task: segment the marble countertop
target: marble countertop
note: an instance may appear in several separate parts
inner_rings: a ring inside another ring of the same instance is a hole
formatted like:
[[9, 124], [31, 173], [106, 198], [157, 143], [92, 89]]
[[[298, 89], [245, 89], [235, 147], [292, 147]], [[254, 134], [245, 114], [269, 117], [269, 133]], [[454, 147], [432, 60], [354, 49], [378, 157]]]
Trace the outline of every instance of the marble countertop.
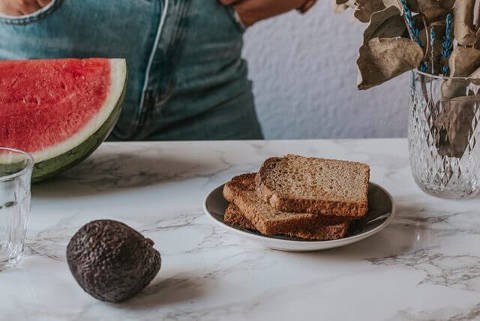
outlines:
[[[0, 271], [0, 320], [82, 320], [343, 320], [402, 320], [416, 321], [439, 320], [480, 320], [480, 199], [465, 201], [440, 200], [422, 193], [413, 181], [410, 173], [406, 139], [392, 140], [339, 140], [238, 142], [112, 143], [106, 143], [86, 161], [56, 180], [33, 187], [33, 205], [25, 257], [19, 267]], [[356, 160], [369, 163], [372, 168], [371, 180], [383, 186], [392, 193], [397, 205], [397, 215], [390, 227], [366, 240], [343, 248], [311, 253], [289, 253], [263, 249], [212, 223], [202, 211], [202, 199], [212, 189], [236, 174], [256, 170], [265, 157], [287, 153]], [[162, 269], [150, 286], [134, 299], [122, 304], [109, 304], [95, 300], [80, 289], [69, 272], [65, 259], [65, 247], [75, 231], [85, 223], [98, 218], [109, 218], [123, 221], [153, 240], [162, 255]]]

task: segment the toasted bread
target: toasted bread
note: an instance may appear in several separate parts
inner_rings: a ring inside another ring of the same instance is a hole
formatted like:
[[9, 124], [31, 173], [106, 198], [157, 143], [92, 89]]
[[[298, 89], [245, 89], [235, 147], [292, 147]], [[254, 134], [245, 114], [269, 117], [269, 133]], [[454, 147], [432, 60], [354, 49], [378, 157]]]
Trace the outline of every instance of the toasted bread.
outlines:
[[361, 163], [345, 161], [305, 157], [293, 155], [288, 155], [281, 158], [276, 157], [268, 159], [264, 162], [256, 176], [257, 195], [277, 210], [286, 212], [307, 213], [332, 216], [359, 218], [365, 215], [368, 210], [368, 187], [370, 170], [368, 165]]
[[236, 194], [246, 189], [251, 190], [255, 190], [255, 179], [256, 173], [249, 173], [236, 176], [224, 185], [223, 191], [223, 195], [226, 200], [231, 203], [233, 200]]
[[255, 230], [255, 227], [250, 223], [240, 211], [233, 203], [230, 203], [225, 211], [224, 218], [224, 222], [232, 226], [238, 226], [242, 228], [253, 230]]
[[[338, 239], [344, 237], [347, 231], [348, 227], [348, 222], [336, 224], [321, 226], [314, 230], [293, 230], [287, 233], [283, 233], [283, 235], [302, 239], [311, 240], [331, 240]], [[252, 224], [248, 221], [240, 210], [237, 206], [233, 204], [229, 204], [226, 210], [224, 220], [227, 224], [251, 230], [256, 230]]]
[[350, 220], [345, 218], [321, 216], [304, 213], [292, 213], [282, 212], [274, 209], [258, 197], [255, 191], [255, 174], [245, 174], [234, 178], [224, 186], [224, 196], [234, 202], [227, 209], [225, 215], [226, 217], [225, 222], [232, 225], [237, 225], [250, 229], [253, 227], [262, 234], [267, 235], [275, 235], [280, 234], [307, 239], [318, 240], [328, 240], [340, 238], [344, 236], [349, 226]]

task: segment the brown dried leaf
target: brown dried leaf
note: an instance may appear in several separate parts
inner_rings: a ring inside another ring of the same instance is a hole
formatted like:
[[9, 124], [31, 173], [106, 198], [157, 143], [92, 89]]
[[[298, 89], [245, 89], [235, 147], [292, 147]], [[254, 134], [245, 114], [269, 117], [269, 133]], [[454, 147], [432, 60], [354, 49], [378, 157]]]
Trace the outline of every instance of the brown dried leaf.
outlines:
[[402, 6], [400, 0], [383, 0], [383, 5], [387, 8], [393, 6], [394, 6], [398, 9], [401, 14], [403, 14], [403, 11]]
[[378, 11], [385, 9], [385, 7], [382, 0], [357, 0], [356, 3], [356, 9], [354, 13], [354, 16], [360, 21], [366, 23], [370, 21], [370, 18], [372, 14]]
[[450, 76], [455, 77], [466, 77], [470, 75], [473, 71], [480, 67], [480, 50], [473, 48], [467, 48], [458, 46], [454, 48], [454, 49], [449, 59], [449, 63], [451, 70]]
[[440, 2], [440, 6], [446, 10], [452, 10], [456, 2], [456, 0], [437, 0], [437, 2]]
[[[455, 0], [417, 0], [417, 8], [412, 7], [411, 10], [414, 12], [418, 12], [422, 14], [426, 17], [427, 21], [433, 21], [446, 15], [453, 7], [455, 3]], [[462, 0], [460, 1], [466, 1]]]
[[480, 49], [480, 28], [479, 28], [476, 33], [476, 41], [474, 46], [476, 49]]
[[474, 84], [478, 86], [480, 85], [480, 68], [478, 68], [470, 75], [471, 81]]
[[475, 109], [477, 104], [480, 103], [480, 96], [464, 96], [448, 100], [443, 100], [438, 103], [443, 105], [442, 111], [441, 111], [434, 121], [435, 133], [435, 141], [436, 147], [440, 155], [450, 157], [461, 158], [466, 150], [472, 131], [472, 122], [475, 115]]
[[[426, 16], [428, 21], [434, 21], [444, 15], [454, 7], [455, 0], [407, 0], [407, 4], [411, 11], [415, 13], [421, 13]], [[385, 7], [390, 7], [388, 6], [395, 5], [401, 11], [403, 16], [403, 7], [400, 0], [383, 0]]]
[[359, 57], [357, 61], [358, 71], [359, 71], [357, 85], [360, 90], [368, 89], [381, 84], [407, 71], [415, 68], [419, 65], [423, 58], [423, 51], [421, 47], [413, 41], [405, 38], [398, 37], [396, 38], [374, 38], [370, 40], [360, 48]]
[[397, 7], [391, 5], [390, 7], [372, 14], [370, 22], [368, 26], [364, 32], [364, 44], [368, 42], [371, 38], [390, 38], [402, 36], [406, 30], [406, 25], [404, 19], [400, 14], [400, 12]]
[[457, 1], [454, 7], [454, 36], [458, 43], [464, 46], [471, 46], [475, 44], [476, 40], [476, 34], [474, 26], [474, 14], [475, 0], [460, 0], [462, 1]]
[[[469, 77], [474, 71], [480, 67], [480, 50], [473, 48], [468, 48], [457, 46], [454, 49], [449, 59], [450, 73], [450, 77]], [[466, 88], [469, 84], [469, 80], [457, 79], [448, 79], [442, 85], [442, 93], [445, 98], [449, 98], [466, 95]]]
[[[383, 0], [383, 3], [385, 7], [396, 6], [400, 11], [403, 16], [403, 8], [402, 4], [400, 0]], [[414, 12], [418, 12], [418, 5], [417, 0], [407, 0], [407, 4], [411, 11]]]

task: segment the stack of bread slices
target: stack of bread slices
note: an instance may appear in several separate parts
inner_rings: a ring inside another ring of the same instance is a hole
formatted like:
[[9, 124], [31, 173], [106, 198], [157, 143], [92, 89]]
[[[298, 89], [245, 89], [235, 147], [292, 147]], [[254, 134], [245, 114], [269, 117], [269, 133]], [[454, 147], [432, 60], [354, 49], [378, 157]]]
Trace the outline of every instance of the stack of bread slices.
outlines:
[[224, 197], [229, 203], [224, 216], [224, 222], [230, 225], [256, 231], [264, 235], [280, 235], [309, 240], [332, 240], [345, 237], [351, 222], [364, 216], [368, 210], [368, 187], [370, 170], [368, 165], [361, 163], [328, 159], [310, 158], [294, 155], [287, 155], [281, 158], [277, 157], [267, 159], [262, 165], [258, 173], [251, 173], [237, 176], [224, 185], [223, 193]]

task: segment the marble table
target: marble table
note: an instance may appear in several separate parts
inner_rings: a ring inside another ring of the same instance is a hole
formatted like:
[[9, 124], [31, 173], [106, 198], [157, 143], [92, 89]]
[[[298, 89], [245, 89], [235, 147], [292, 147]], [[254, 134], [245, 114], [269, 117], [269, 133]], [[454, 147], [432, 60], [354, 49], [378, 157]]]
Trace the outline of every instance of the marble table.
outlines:
[[[106, 143], [85, 162], [57, 179], [34, 187], [32, 215], [25, 258], [18, 268], [0, 271], [0, 320], [52, 320], [277, 320], [407, 320], [412, 321], [443, 320], [480, 320], [480, 199], [465, 201], [440, 200], [422, 193], [410, 175], [406, 139], [392, 140], [343, 140], [219, 142], [129, 143]], [[389, 190], [397, 203], [397, 216], [392, 225], [377, 235], [348, 247], [313, 253], [289, 253], [262, 249], [212, 223], [202, 211], [202, 199], [212, 189], [236, 174], [256, 170], [265, 157], [288, 153], [356, 160], [369, 163], [372, 168], [372, 180]], [[98, 218], [109, 218], [123, 221], [154, 240], [163, 260], [162, 269], [150, 286], [132, 300], [118, 305], [100, 302], [85, 294], [72, 278], [65, 261], [65, 247], [73, 233], [85, 223]]]

